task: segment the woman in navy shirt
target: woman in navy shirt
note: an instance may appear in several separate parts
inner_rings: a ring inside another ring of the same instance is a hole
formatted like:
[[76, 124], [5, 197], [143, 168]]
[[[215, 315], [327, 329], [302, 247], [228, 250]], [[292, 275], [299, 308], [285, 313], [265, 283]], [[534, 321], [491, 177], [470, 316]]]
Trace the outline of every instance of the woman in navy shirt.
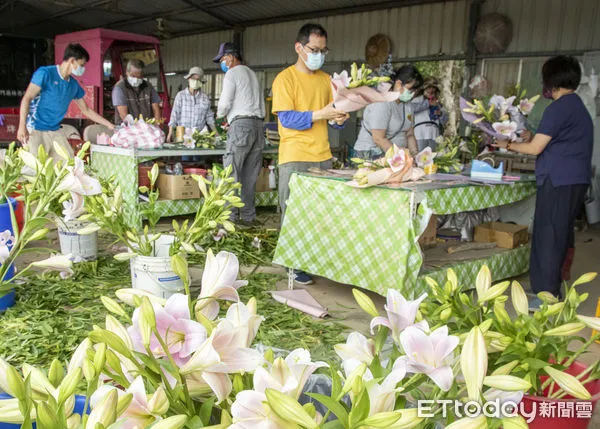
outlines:
[[[574, 57], [558, 56], [550, 59], [543, 65], [542, 74], [545, 97], [553, 100], [552, 104], [545, 110], [535, 136], [525, 143], [497, 142], [496, 146], [520, 153], [538, 156], [535, 169], [537, 188], [530, 266], [530, 277], [532, 289], [536, 294], [546, 290], [559, 298], [561, 295], [561, 271], [569, 249], [574, 248], [574, 225], [577, 214], [581, 207], [591, 178], [591, 161], [593, 146], [593, 123], [589, 113], [579, 96], [575, 92], [581, 81], [581, 70], [578, 61]], [[530, 309], [540, 308], [541, 301], [537, 297], [530, 302]]]

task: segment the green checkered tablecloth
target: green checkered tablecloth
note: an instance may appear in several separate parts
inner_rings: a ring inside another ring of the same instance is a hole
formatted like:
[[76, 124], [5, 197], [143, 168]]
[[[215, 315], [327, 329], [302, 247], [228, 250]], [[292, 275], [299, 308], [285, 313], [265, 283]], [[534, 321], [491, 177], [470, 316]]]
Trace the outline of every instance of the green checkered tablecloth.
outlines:
[[[113, 153], [93, 152], [91, 159], [91, 166], [99, 176], [106, 179], [113, 176], [122, 189], [124, 202], [129, 208], [129, 225], [139, 225], [142, 221], [139, 209], [140, 205], [145, 203], [139, 201], [138, 182], [138, 164], [151, 160], [157, 157], [138, 157]], [[188, 200], [160, 200], [157, 205], [157, 209], [162, 217], [182, 215], [195, 213], [203, 199], [190, 199]], [[257, 206], [278, 206], [278, 195], [277, 191], [257, 193], [255, 200]]]
[[[417, 227], [416, 192], [380, 187], [365, 189], [356, 189], [346, 186], [343, 181], [295, 174], [290, 181], [290, 196], [273, 263], [302, 270], [342, 283], [358, 286], [384, 295], [389, 288], [400, 289], [408, 298], [416, 295], [426, 286], [419, 278], [423, 258], [418, 244]], [[427, 206], [436, 214], [447, 214], [508, 204], [525, 198], [535, 193], [535, 183], [521, 183], [513, 185], [479, 186], [459, 186], [447, 189], [426, 191], [418, 197], [423, 206]], [[523, 255], [517, 251], [504, 252], [491, 260], [499, 275], [517, 275], [527, 270], [528, 254]], [[459, 264], [458, 269], [466, 274], [477, 269], [485, 262]]]

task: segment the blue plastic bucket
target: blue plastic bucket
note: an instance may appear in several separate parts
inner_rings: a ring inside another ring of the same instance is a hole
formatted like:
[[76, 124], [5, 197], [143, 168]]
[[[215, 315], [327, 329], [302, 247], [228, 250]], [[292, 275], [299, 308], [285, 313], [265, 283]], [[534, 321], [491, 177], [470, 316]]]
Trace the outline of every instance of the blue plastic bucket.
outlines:
[[[86, 397], [81, 395], [76, 395], [75, 398], [74, 413], [82, 415], [84, 409]], [[0, 422], [0, 429], [20, 429], [21, 425], [19, 424], [6, 423]], [[0, 393], [0, 400], [11, 399], [13, 397], [5, 393]], [[88, 404], [87, 415], [91, 410]], [[33, 428], [36, 428], [36, 424], [33, 422]]]
[[[18, 202], [13, 198], [9, 198], [9, 202], [6, 202], [0, 205], [0, 233], [9, 230], [14, 233], [12, 226], [9, 204], [10, 203], [15, 210]], [[12, 290], [7, 294], [0, 296], [0, 313], [15, 305], [15, 291]], [[10, 280], [14, 275], [14, 266], [10, 266], [7, 272], [4, 280]]]
[[[10, 213], [9, 202], [5, 202], [0, 205], [0, 232], [7, 230], [13, 232], [11, 217]], [[13, 212], [17, 207], [17, 201], [13, 198], [8, 197], [13, 208]]]

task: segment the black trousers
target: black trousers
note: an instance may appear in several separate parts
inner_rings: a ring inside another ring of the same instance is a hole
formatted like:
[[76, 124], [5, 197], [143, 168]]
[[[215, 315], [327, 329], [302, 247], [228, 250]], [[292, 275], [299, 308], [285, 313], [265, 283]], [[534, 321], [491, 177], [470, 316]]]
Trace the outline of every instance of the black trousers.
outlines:
[[562, 283], [561, 271], [569, 248], [574, 248], [574, 226], [577, 214], [583, 202], [588, 185], [571, 185], [554, 187], [550, 179], [546, 179], [543, 185], [537, 187], [536, 202], [530, 263], [530, 275], [531, 287], [536, 294], [543, 291], [548, 291], [559, 297]]

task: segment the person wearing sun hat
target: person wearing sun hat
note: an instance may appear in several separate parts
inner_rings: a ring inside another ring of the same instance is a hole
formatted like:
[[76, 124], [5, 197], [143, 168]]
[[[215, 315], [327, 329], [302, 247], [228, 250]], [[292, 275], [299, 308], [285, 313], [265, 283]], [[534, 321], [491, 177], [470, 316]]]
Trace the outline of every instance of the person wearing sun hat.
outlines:
[[202, 68], [195, 66], [190, 69], [188, 74], [183, 77], [188, 81], [188, 87], [178, 92], [174, 101], [169, 123], [169, 131], [167, 137], [167, 141], [172, 141], [174, 130], [179, 126], [201, 130], [207, 127], [212, 131], [216, 131], [215, 120], [214, 113], [211, 108], [211, 102], [209, 96], [201, 90], [202, 84], [206, 83], [205, 75]]
[[256, 182], [262, 166], [263, 150], [265, 142], [263, 126], [263, 121], [265, 114], [264, 99], [255, 72], [243, 64], [240, 50], [234, 43], [222, 43], [214, 60], [225, 74], [222, 92], [218, 102], [217, 117], [222, 118], [226, 117], [229, 124], [226, 147], [223, 162], [225, 167], [232, 165], [234, 178], [242, 185], [241, 198], [244, 205], [239, 211], [235, 210], [231, 218], [234, 222], [244, 225], [252, 225], [256, 223], [255, 196]]

